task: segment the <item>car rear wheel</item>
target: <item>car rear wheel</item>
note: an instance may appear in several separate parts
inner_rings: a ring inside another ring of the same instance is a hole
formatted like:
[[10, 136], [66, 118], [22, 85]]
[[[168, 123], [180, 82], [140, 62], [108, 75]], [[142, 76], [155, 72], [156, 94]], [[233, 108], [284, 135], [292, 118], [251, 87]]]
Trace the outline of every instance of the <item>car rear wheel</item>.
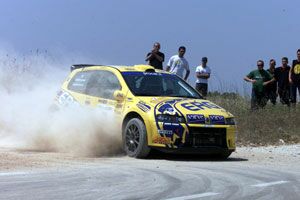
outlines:
[[134, 118], [130, 120], [129, 120], [123, 132], [123, 143], [124, 149], [127, 155], [131, 157], [139, 158], [143, 158], [147, 156], [150, 152], [150, 147], [148, 147], [147, 142], [147, 135], [146, 128], [143, 122], [138, 118]]

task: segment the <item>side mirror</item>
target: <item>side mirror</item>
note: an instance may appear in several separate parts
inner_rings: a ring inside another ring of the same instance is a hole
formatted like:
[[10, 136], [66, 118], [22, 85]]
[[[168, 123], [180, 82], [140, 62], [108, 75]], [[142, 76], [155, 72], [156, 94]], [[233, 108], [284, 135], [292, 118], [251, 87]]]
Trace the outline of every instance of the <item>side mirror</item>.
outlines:
[[125, 99], [125, 95], [122, 91], [118, 90], [116, 90], [113, 95], [115, 100], [119, 101], [123, 101]]

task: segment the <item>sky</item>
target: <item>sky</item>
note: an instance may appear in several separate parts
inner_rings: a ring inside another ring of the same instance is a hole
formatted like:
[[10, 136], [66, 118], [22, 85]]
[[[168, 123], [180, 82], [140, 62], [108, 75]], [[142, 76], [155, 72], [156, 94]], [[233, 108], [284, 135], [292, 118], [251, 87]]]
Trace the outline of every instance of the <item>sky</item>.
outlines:
[[[73, 62], [82, 63], [121, 65], [145, 64], [145, 55], [152, 49], [153, 43], [157, 41], [161, 43], [161, 50], [166, 56], [164, 67], [172, 55], [177, 54], [178, 46], [186, 46], [187, 51], [185, 56], [189, 63], [191, 71], [189, 83], [195, 85], [195, 70], [204, 55], [208, 57], [208, 64], [213, 71], [209, 83], [209, 90], [229, 91], [242, 90], [249, 90], [249, 83], [243, 82], [243, 77], [256, 67], [256, 60], [261, 59], [266, 62], [265, 68], [268, 68], [268, 61], [272, 58], [276, 59], [278, 67], [280, 66], [282, 57], [287, 56], [290, 60], [295, 59], [297, 50], [300, 46], [299, 35], [300, 31], [299, 12], [300, 0], [294, 0], [254, 0], [250, 1], [232, 0], [124, 0], [25, 0], [0, 0], [0, 43], [2, 50], [13, 49], [22, 54], [26, 54], [37, 49], [49, 52], [59, 59], [64, 58], [72, 66]], [[70, 66], [65, 66], [68, 70]]]

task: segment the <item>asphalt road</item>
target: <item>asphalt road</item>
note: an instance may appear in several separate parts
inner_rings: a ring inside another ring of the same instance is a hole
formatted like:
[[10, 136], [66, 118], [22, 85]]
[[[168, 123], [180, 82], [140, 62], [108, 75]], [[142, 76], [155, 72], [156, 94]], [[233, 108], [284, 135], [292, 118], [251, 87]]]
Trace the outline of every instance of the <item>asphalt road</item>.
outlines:
[[40, 168], [39, 169], [4, 171], [0, 172], [0, 199], [10, 200], [23, 199], [105, 199], [170, 199], [175, 200], [190, 199], [286, 199], [300, 200], [300, 175], [299, 156], [292, 160], [284, 159], [277, 162], [275, 158], [262, 156], [258, 158], [250, 153], [246, 155], [234, 154], [228, 161], [222, 161], [212, 160], [194, 157], [178, 156], [168, 156], [156, 157], [145, 160], [139, 160], [130, 158], [123, 156], [115, 158], [95, 158], [90, 161], [86, 160], [78, 161], [58, 167]]

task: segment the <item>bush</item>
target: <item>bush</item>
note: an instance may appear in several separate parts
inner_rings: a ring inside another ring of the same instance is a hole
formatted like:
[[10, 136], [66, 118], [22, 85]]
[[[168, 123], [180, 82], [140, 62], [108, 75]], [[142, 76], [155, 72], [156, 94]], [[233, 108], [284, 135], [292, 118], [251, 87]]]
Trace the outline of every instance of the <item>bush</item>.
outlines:
[[243, 97], [236, 93], [225, 93], [213, 92], [208, 95], [207, 99], [219, 105], [227, 110], [236, 116], [238, 131], [238, 139], [237, 143], [240, 145], [270, 145], [287, 143], [288, 144], [296, 143], [300, 142], [300, 114], [297, 107], [292, 107], [290, 108], [279, 103], [274, 106], [269, 103], [264, 109], [257, 110], [253, 111], [250, 110], [250, 99], [246, 97]]

